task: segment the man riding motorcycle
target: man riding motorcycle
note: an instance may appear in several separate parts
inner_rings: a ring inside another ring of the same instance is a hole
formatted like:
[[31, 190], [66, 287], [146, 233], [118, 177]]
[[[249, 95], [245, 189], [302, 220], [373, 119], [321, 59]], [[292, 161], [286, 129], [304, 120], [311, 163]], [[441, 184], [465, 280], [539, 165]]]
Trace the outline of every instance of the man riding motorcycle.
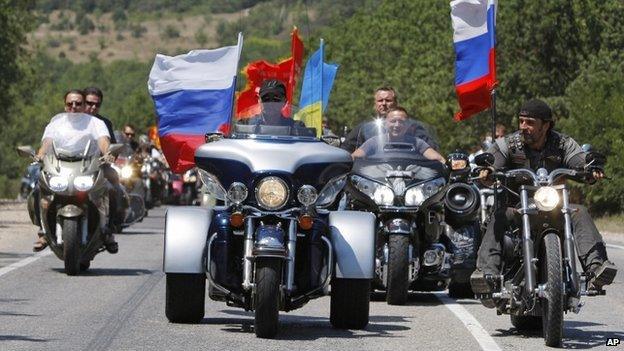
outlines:
[[[76, 89], [68, 91], [65, 95], [65, 111], [69, 113], [60, 115], [52, 119], [45, 129], [42, 139], [42, 144], [36, 155], [36, 160], [42, 160], [45, 155], [52, 147], [53, 142], [57, 147], [70, 148], [79, 144], [80, 141], [89, 138], [96, 143], [100, 152], [106, 156], [110, 144], [109, 133], [104, 122], [94, 117], [84, 113], [84, 103], [85, 99], [84, 92]], [[109, 228], [104, 228], [105, 237], [104, 241], [107, 251], [111, 253], [118, 253], [118, 245], [113, 236]], [[39, 238], [32, 249], [35, 251], [42, 251], [48, 244], [46, 239], [41, 232]], [[98, 208], [101, 214], [106, 212], [106, 208]], [[100, 207], [107, 206], [102, 203]]]
[[[492, 167], [496, 170], [502, 168], [511, 169], [528, 168], [534, 170], [544, 168], [550, 172], [557, 168], [581, 169], [586, 167], [585, 155], [578, 143], [568, 136], [553, 130], [554, 123], [550, 107], [542, 100], [534, 99], [526, 102], [521, 108], [519, 114], [519, 130], [496, 140], [487, 152], [494, 155], [495, 162]], [[575, 210], [572, 214], [573, 229], [578, 247], [579, 258], [589, 278], [590, 285], [596, 290], [612, 283], [617, 271], [615, 265], [608, 260], [605, 244], [586, 208], [580, 205], [571, 205]], [[471, 284], [474, 292], [478, 294], [488, 294], [492, 292], [496, 278], [500, 274], [502, 254], [501, 241], [510, 222], [519, 223], [519, 215], [514, 211], [513, 204], [508, 203], [493, 214], [489, 222], [478, 254], [477, 269], [471, 277]], [[602, 179], [604, 175], [601, 170], [595, 170], [592, 177], [596, 180]], [[490, 170], [484, 170], [480, 176], [486, 178]], [[496, 307], [486, 301], [484, 305], [491, 308]]]

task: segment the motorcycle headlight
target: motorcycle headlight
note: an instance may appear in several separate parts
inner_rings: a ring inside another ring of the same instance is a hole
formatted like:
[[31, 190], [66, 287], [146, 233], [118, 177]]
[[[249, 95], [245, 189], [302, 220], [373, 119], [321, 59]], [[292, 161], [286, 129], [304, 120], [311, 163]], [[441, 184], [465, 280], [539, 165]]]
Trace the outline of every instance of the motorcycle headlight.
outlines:
[[541, 187], [535, 192], [534, 197], [535, 202], [538, 208], [543, 211], [552, 211], [559, 203], [560, 199], [559, 194], [555, 188], [549, 187]]
[[289, 191], [285, 182], [281, 179], [277, 177], [269, 176], [260, 181], [256, 188], [256, 197], [259, 204], [263, 207], [269, 210], [275, 210], [280, 208], [287, 202], [289, 195]]
[[79, 191], [87, 191], [92, 188], [93, 184], [94, 184], [94, 180], [92, 176], [79, 176], [74, 179], [73, 183], [75, 188]]
[[213, 195], [217, 200], [225, 201], [226, 195], [225, 189], [221, 185], [216, 177], [203, 169], [199, 169], [198, 171], [200, 178], [206, 189], [206, 192]]
[[55, 192], [60, 192], [64, 191], [68, 188], [69, 182], [67, 177], [63, 176], [53, 176], [48, 180], [48, 184], [51, 190]]
[[385, 185], [356, 175], [352, 175], [351, 180], [357, 189], [371, 198], [376, 204], [381, 205], [392, 205], [394, 201], [394, 194], [393, 190], [389, 187]]
[[435, 194], [444, 186], [445, 182], [443, 178], [437, 178], [430, 181], [409, 188], [405, 193], [404, 198], [406, 206], [419, 206], [427, 199]]
[[234, 203], [236, 204], [240, 204], [241, 203], [247, 198], [248, 194], [248, 190], [246, 186], [242, 183], [238, 182], [233, 182], [235, 183], [232, 183], [228, 190], [227, 195], [228, 199]]
[[344, 187], [346, 183], [346, 174], [338, 177], [331, 179], [323, 188], [320, 193], [316, 202], [316, 206], [321, 207], [327, 206], [334, 202], [337, 196]]
[[297, 197], [298, 199], [301, 204], [305, 206], [309, 206], [313, 204], [317, 201], [318, 195], [316, 189], [312, 186], [308, 185], [304, 185], [298, 190]]
[[121, 170], [120, 174], [122, 178], [127, 179], [131, 178], [133, 175], [134, 171], [133, 167], [129, 164], [128, 164], [124, 166], [123, 166]]

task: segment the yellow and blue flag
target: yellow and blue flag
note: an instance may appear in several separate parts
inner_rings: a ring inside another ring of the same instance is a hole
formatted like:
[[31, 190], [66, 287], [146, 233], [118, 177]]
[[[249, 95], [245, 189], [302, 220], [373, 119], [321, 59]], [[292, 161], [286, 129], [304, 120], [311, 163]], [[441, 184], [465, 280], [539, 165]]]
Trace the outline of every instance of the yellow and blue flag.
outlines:
[[331, 91], [338, 67], [338, 64], [328, 63], [324, 63], [324, 43], [321, 39], [320, 48], [310, 56], [306, 64], [299, 104], [300, 110], [295, 116], [295, 119], [303, 121], [307, 127], [316, 128], [317, 136], [320, 136], [322, 132], [322, 114], [326, 109]]

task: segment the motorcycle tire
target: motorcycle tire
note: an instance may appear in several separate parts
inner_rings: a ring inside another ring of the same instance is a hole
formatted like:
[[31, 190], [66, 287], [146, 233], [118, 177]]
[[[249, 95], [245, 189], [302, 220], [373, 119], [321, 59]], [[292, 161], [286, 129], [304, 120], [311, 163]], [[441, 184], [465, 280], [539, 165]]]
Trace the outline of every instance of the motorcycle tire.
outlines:
[[165, 314], [170, 323], [199, 323], [204, 317], [206, 278], [203, 274], [166, 273], [166, 295]]
[[511, 324], [519, 331], [537, 331], [541, 329], [543, 321], [541, 316], [526, 316], [510, 315]]
[[457, 299], [460, 298], [473, 298], [476, 296], [472, 290], [470, 283], [463, 283], [451, 282], [448, 287], [449, 294], [448, 292], [449, 297]]
[[410, 240], [407, 235], [389, 235], [388, 246], [389, 251], [388, 258], [387, 288], [386, 300], [389, 305], [403, 305], [407, 302], [409, 283], [408, 277], [409, 271], [409, 248]]
[[80, 271], [83, 272], [87, 271], [90, 267], [90, 261], [85, 261], [87, 262], [81, 262], [80, 265]]
[[282, 265], [281, 259], [260, 259], [256, 261], [255, 283], [256, 287], [254, 297], [255, 312], [254, 329], [256, 336], [260, 338], [272, 338], [277, 334], [279, 327], [280, 289]]
[[542, 323], [543, 335], [546, 345], [552, 347], [557, 347], [561, 346], [563, 334], [564, 312], [563, 308], [564, 304], [562, 262], [561, 244], [558, 235], [550, 233], [544, 236], [540, 259], [540, 284], [546, 284], [545, 297], [541, 299], [542, 313]]
[[64, 218], [62, 224], [63, 254], [65, 273], [68, 275], [77, 275], [80, 271], [80, 255], [81, 257], [80, 246], [79, 223], [78, 218]]
[[341, 329], [361, 329], [365, 328], [369, 321], [369, 314], [371, 287], [371, 281], [368, 279], [345, 279], [333, 278], [331, 284], [330, 317], [330, 322], [334, 328]]

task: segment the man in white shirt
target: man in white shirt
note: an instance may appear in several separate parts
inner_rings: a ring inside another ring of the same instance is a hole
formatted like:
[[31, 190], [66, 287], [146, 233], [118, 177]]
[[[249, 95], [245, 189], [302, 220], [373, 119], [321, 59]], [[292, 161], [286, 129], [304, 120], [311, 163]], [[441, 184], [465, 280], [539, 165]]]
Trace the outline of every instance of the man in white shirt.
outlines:
[[[98, 148], [102, 155], [106, 155], [110, 144], [109, 133], [105, 123], [95, 117], [84, 113], [84, 102], [85, 98], [84, 93], [80, 90], [70, 90], [65, 95], [65, 112], [55, 116], [46, 127], [42, 139], [42, 144], [36, 155], [36, 160], [41, 160], [52, 145], [53, 141], [58, 150], [64, 150], [68, 152], [81, 152], [87, 140], [91, 140], [93, 146], [97, 143], [97, 148], [91, 147], [90, 153], [96, 153]], [[105, 230], [105, 248], [111, 253], [116, 253], [118, 250], [118, 246], [109, 230]], [[40, 231], [39, 237], [33, 248], [34, 251], [40, 251], [46, 247], [48, 243]]]

